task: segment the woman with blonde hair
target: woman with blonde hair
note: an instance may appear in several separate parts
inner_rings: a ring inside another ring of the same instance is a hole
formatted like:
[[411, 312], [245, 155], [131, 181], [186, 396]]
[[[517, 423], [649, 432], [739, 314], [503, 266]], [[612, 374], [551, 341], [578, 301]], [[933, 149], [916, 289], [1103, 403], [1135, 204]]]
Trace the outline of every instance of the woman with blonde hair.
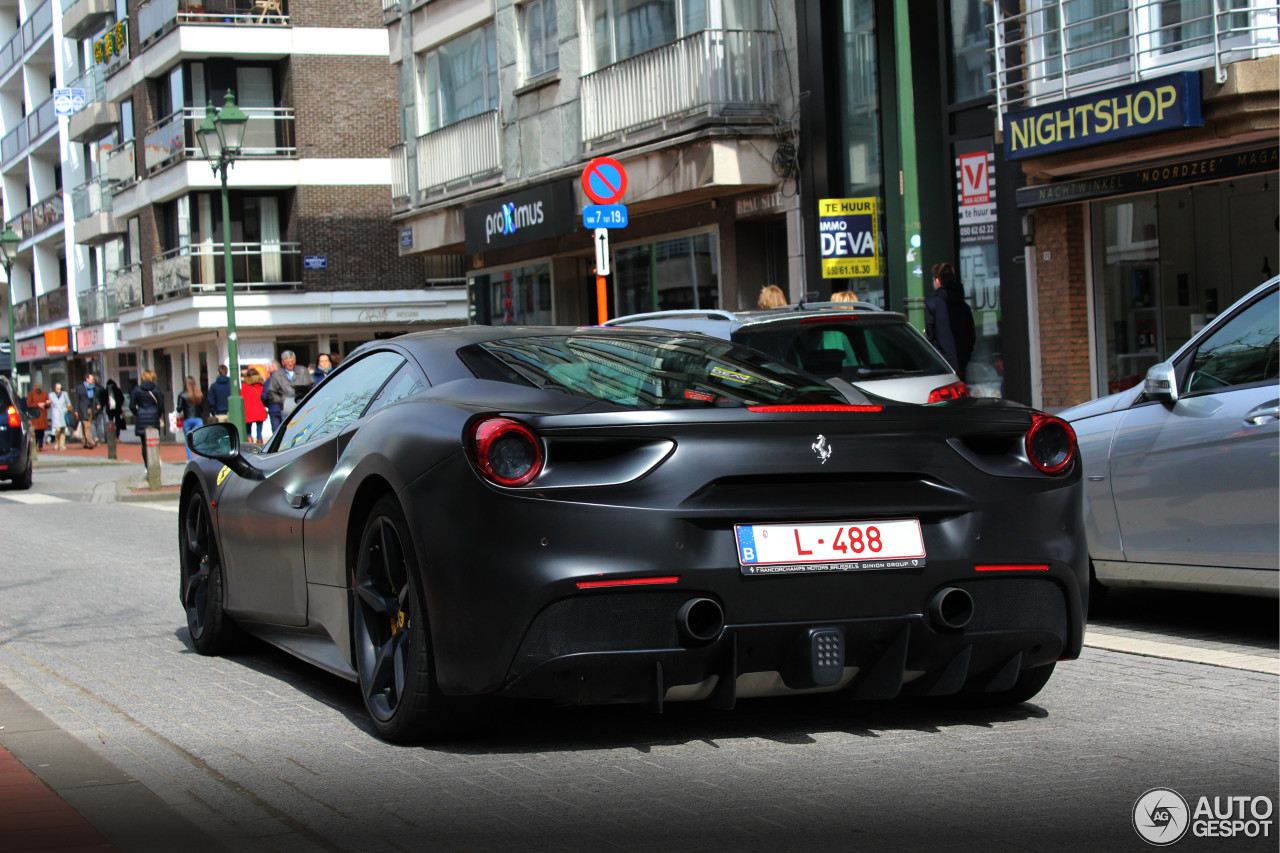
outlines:
[[761, 290], [758, 299], [758, 307], [761, 309], [770, 309], [774, 308], [785, 307], [788, 303], [785, 295], [781, 288], [776, 285], [765, 285]]
[[156, 385], [156, 374], [154, 370], [147, 369], [142, 372], [140, 384], [131, 390], [129, 406], [135, 417], [135, 433], [144, 442], [143, 457], [145, 465], [147, 458], [145, 447], [145, 434], [148, 427], [160, 430], [162, 414], [165, 410], [163, 393]]
[[840, 290], [832, 293], [830, 300], [832, 302], [859, 302], [857, 295], [851, 291], [847, 290]]

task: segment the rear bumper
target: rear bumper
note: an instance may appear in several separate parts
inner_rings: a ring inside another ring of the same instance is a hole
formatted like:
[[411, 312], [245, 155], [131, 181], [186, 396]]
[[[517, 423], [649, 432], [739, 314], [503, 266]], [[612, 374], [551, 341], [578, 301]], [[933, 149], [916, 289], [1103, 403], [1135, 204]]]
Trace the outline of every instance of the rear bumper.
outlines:
[[945, 695], [962, 691], [1010, 690], [1022, 670], [1067, 657], [1079, 625], [1072, 625], [1065, 589], [1053, 579], [1028, 577], [970, 581], [957, 584], [974, 598], [973, 619], [957, 632], [940, 627], [926, 614], [805, 622], [729, 624], [709, 643], [686, 640], [676, 628], [676, 612], [689, 593], [611, 593], [560, 600], [541, 612], [526, 635], [500, 694], [570, 704], [588, 704], [698, 700], [728, 708], [739, 697], [805, 690], [842, 690], [859, 699], [882, 699], [905, 695]]

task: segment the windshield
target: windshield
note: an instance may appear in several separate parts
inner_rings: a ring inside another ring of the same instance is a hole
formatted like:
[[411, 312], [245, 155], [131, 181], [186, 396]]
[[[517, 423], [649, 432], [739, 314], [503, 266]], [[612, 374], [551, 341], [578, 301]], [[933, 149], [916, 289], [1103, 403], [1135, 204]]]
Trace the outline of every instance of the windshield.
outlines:
[[842, 404], [848, 402], [836, 390], [768, 357], [732, 343], [696, 336], [611, 332], [513, 338], [473, 345], [458, 353], [477, 377], [530, 385], [616, 405], [640, 409], [660, 409], [795, 404]]
[[872, 379], [914, 375], [950, 374], [951, 369], [922, 336], [915, 332], [904, 322], [884, 322], [881, 318], [856, 317], [799, 318], [745, 326], [734, 333], [734, 341], [763, 351], [824, 379], [839, 377], [851, 382]]

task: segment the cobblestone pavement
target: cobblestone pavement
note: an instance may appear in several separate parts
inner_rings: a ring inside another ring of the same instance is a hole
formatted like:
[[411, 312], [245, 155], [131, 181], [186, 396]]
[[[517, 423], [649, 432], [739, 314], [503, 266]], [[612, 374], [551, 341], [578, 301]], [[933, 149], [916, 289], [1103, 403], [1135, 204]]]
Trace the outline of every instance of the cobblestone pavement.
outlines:
[[[96, 487], [82, 471], [48, 477], [41, 488], [61, 502], [33, 504], [0, 501], [0, 683], [217, 842], [236, 851], [603, 851], [910, 850], [933, 844], [945, 850], [1144, 850], [1130, 823], [1134, 801], [1151, 787], [1171, 787], [1187, 798], [1259, 794], [1277, 802], [1280, 702], [1277, 677], [1265, 672], [1089, 648], [1079, 661], [1064, 663], [1034, 702], [998, 713], [907, 702], [847, 704], [830, 697], [748, 701], [729, 713], [678, 704], [659, 717], [629, 706], [562, 710], [511, 704], [478, 719], [476, 732], [450, 743], [411, 748], [389, 746], [373, 738], [354, 687], [262, 645], [228, 658], [202, 658], [191, 649], [177, 598], [176, 515], [168, 505], [92, 503]], [[1184, 837], [1175, 850], [1275, 850], [1274, 812], [1266, 839]]]

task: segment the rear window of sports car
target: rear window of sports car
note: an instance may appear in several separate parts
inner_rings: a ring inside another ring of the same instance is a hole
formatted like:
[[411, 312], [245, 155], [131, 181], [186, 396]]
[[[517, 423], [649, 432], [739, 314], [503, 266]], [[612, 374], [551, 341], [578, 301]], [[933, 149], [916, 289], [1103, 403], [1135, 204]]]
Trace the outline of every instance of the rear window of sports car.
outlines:
[[585, 335], [524, 337], [473, 345], [459, 350], [459, 357], [477, 377], [527, 385], [637, 409], [658, 409], [793, 404], [839, 404], [848, 402], [834, 389], [748, 348], [700, 337], [589, 334]]

